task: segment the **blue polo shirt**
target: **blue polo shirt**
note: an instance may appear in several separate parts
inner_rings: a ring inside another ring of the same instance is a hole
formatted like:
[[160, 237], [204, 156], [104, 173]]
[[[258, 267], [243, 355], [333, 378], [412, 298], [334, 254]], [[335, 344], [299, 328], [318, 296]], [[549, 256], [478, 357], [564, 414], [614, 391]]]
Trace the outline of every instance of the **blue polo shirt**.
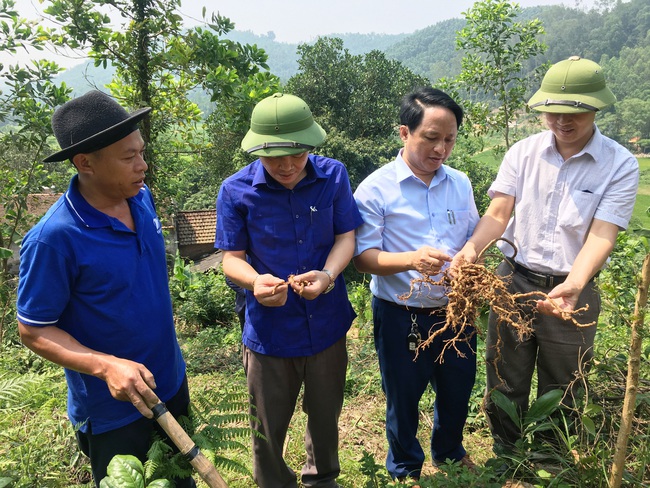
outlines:
[[[132, 231], [116, 218], [110, 217], [89, 205], [78, 191], [76, 175], [66, 192], [24, 237], [21, 250], [17, 308], [18, 320], [30, 326], [56, 326], [67, 332], [83, 345], [95, 350], [144, 364], [153, 373], [157, 386], [156, 392], [163, 402], [169, 400], [179, 389], [185, 374], [185, 364], [176, 338], [166, 265], [164, 239], [151, 194], [147, 188], [128, 201], [137, 231]], [[141, 415], [131, 403], [113, 399], [105, 382], [98, 378], [65, 369], [68, 386], [68, 414], [71, 421], [86, 433], [89, 423], [94, 434], [110, 431], [136, 421]]]
[[[217, 225], [215, 248], [232, 251], [246, 251], [248, 261], [259, 274], [269, 273], [284, 280], [290, 275], [322, 269], [334, 243], [335, 236], [356, 229], [362, 221], [351, 191], [346, 169], [339, 161], [310, 154], [306, 167], [307, 175], [291, 190], [279, 184], [265, 170], [258, 159], [223, 182], [217, 200]], [[295, 293], [289, 291], [287, 303], [281, 307], [266, 307], [259, 304], [250, 291], [246, 293], [246, 318], [243, 333], [243, 343], [255, 352], [278, 357], [296, 357], [313, 355], [329, 347], [345, 335], [355, 316], [347, 295], [342, 274], [337, 277], [336, 286], [330, 293], [321, 295], [314, 300], [305, 300]]]

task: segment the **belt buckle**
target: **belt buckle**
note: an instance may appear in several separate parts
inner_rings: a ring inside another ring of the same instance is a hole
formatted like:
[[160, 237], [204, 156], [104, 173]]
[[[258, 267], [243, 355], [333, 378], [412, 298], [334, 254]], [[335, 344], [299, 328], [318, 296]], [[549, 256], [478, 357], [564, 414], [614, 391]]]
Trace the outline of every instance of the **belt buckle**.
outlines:
[[553, 288], [553, 276], [545, 275], [539, 273], [533, 272], [529, 270], [527, 274], [528, 276], [528, 280], [532, 283], [538, 286], [548, 288]]

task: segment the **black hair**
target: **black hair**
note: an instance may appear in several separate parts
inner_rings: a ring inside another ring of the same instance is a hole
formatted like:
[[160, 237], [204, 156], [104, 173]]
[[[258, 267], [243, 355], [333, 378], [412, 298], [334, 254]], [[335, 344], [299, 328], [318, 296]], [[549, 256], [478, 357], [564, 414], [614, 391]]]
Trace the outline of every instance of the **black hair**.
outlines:
[[407, 126], [410, 132], [416, 130], [422, 121], [425, 108], [439, 106], [448, 109], [453, 112], [457, 122], [457, 129], [462, 124], [463, 114], [463, 110], [451, 97], [441, 90], [430, 87], [421, 87], [403, 97], [400, 109], [400, 124]]

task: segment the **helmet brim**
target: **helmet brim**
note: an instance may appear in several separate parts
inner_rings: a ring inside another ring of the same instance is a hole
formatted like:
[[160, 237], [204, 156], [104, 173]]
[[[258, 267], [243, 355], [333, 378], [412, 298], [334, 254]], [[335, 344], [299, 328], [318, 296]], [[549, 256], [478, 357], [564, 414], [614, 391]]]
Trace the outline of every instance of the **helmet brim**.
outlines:
[[262, 146], [266, 143], [296, 143], [305, 146], [316, 147], [322, 144], [326, 137], [326, 133], [322, 127], [314, 121], [311, 126], [303, 130], [289, 133], [279, 134], [259, 134], [250, 129], [241, 142], [241, 148], [248, 153], [256, 156], [275, 157], [299, 154], [305, 152], [305, 147], [272, 147], [262, 148], [252, 151], [250, 150], [258, 146]]
[[[561, 94], [549, 92], [539, 89], [530, 99], [527, 104], [532, 110], [549, 113], [581, 113], [595, 111], [578, 104], [583, 104], [601, 110], [615, 103], [617, 97], [606, 87], [598, 91], [589, 93], [565, 93]], [[574, 106], [562, 104], [554, 104], [553, 101], [560, 99], [563, 101], [580, 102]], [[541, 105], [533, 106], [541, 103]]]

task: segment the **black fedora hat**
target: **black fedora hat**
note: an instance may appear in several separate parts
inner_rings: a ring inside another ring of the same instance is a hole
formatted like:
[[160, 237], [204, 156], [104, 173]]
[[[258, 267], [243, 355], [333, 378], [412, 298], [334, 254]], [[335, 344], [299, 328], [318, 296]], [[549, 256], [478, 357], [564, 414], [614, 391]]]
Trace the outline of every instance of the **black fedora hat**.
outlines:
[[43, 162], [54, 162], [67, 160], [80, 153], [88, 153], [99, 150], [120, 140], [137, 129], [137, 123], [145, 117], [152, 109], [148, 107], [137, 110], [130, 114], [111, 97], [99, 91], [93, 90], [64, 104], [56, 110], [52, 117], [52, 128], [62, 150], [45, 158]]

